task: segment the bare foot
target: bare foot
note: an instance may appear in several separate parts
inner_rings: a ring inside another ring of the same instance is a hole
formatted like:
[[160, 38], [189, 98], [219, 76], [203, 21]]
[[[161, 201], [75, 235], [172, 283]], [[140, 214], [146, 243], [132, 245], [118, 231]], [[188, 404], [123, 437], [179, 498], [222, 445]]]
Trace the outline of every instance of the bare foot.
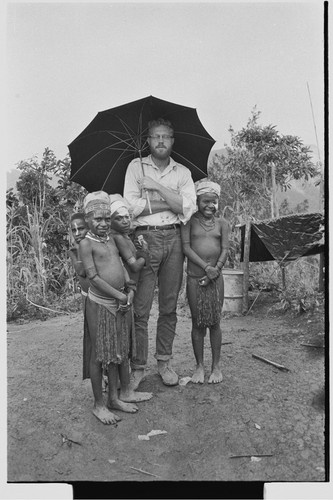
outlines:
[[222, 382], [223, 378], [222, 373], [219, 367], [215, 367], [217, 368], [214, 368], [209, 378], [208, 383], [217, 383]]
[[191, 380], [193, 383], [199, 383], [203, 384], [204, 382], [204, 370], [203, 366], [197, 366]]
[[112, 424], [113, 425], [117, 424], [117, 422], [121, 420], [121, 418], [111, 412], [104, 406], [95, 406], [92, 411], [95, 416], [104, 424], [108, 425]]
[[124, 393], [120, 392], [120, 394], [119, 399], [125, 402], [140, 402], [150, 400], [153, 396], [153, 394], [148, 392], [137, 392], [130, 389]]
[[143, 369], [134, 369], [136, 370], [132, 370], [130, 377], [130, 390], [135, 391], [138, 387], [140, 383], [143, 379], [145, 375], [145, 370]]
[[108, 407], [112, 409], [118, 410], [129, 413], [135, 413], [138, 411], [138, 407], [134, 404], [129, 402], [124, 402], [119, 399], [115, 400], [113, 400], [108, 402]]

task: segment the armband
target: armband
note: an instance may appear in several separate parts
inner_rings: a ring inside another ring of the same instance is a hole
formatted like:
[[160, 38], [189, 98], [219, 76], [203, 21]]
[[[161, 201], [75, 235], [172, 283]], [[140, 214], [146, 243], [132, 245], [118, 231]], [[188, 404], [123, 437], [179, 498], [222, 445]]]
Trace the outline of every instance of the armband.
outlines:
[[96, 274], [98, 274], [96, 269], [95, 266], [93, 266], [91, 267], [86, 269], [86, 274], [88, 279], [92, 279], [98, 275]]

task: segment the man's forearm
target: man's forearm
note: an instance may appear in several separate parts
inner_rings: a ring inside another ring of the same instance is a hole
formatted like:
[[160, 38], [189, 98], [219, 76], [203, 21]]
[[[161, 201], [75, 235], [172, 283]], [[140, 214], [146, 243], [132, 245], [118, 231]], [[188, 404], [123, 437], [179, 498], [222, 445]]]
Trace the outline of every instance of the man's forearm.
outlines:
[[158, 190], [159, 193], [163, 199], [164, 199], [168, 206], [170, 210], [176, 214], [183, 214], [183, 201], [182, 196], [178, 194], [163, 186], [160, 186]]
[[166, 210], [170, 210], [170, 208], [166, 201], [162, 200], [151, 200], [150, 203], [151, 208], [151, 212], [149, 211], [148, 201], [143, 211], [140, 214], [140, 216], [151, 215], [151, 213], [158, 213]]

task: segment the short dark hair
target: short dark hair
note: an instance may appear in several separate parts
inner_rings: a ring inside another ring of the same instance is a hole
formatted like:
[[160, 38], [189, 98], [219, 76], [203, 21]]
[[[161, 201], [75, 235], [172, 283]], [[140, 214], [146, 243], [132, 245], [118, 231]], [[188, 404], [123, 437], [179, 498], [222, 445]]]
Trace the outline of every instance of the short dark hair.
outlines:
[[70, 223], [71, 222], [75, 220], [85, 220], [85, 214], [82, 212], [77, 212], [73, 214], [72, 215], [70, 219]]
[[174, 133], [174, 129], [173, 126], [169, 120], [166, 120], [162, 118], [157, 118], [159, 119], [149, 121], [148, 124], [148, 132], [150, 135], [151, 129], [162, 125], [169, 128], [172, 132], [172, 134]]

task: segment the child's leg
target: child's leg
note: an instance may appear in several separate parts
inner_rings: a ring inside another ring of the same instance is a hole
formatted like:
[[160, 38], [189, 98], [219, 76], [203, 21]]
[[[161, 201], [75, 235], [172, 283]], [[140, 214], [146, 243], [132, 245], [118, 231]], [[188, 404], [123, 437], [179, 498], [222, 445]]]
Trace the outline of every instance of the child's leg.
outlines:
[[196, 321], [192, 318], [192, 330], [191, 334], [192, 340], [192, 344], [197, 365], [192, 378], [192, 383], [204, 383], [204, 360], [203, 362], [204, 354], [204, 347], [205, 327], [198, 327]]
[[137, 402], [146, 401], [152, 398], [153, 394], [146, 392], [140, 392], [134, 391], [131, 387], [130, 383], [129, 366], [129, 360], [125, 360], [119, 367], [119, 373], [121, 385], [119, 399], [125, 402]]
[[192, 330], [191, 332], [192, 344], [197, 365], [191, 380], [194, 383], [204, 383], [204, 366], [203, 362], [204, 350], [204, 344], [205, 328], [197, 325], [196, 317], [197, 313], [197, 279], [192, 278], [188, 276], [187, 287], [187, 296], [192, 318]]
[[220, 358], [222, 337], [220, 325], [218, 322], [217, 324], [210, 327], [210, 340], [212, 352], [212, 371], [208, 381], [208, 383], [217, 383], [221, 382], [223, 378], [222, 373], [220, 367]]
[[[220, 321], [214, 325], [210, 327], [210, 340], [212, 352], [212, 371], [208, 381], [208, 383], [217, 383], [221, 382], [223, 378], [220, 366], [220, 358], [222, 338], [221, 330], [220, 325]], [[220, 306], [222, 312], [222, 308], [224, 299], [224, 286], [223, 275], [222, 272], [217, 281], [218, 286], [219, 290]]]
[[134, 413], [138, 411], [138, 407], [132, 403], [121, 401], [118, 396], [117, 382], [119, 373], [120, 384], [121, 386], [121, 391], [123, 390], [124, 384], [128, 387], [129, 383], [129, 365], [127, 360], [127, 374], [124, 368], [123, 363], [119, 365], [112, 363], [109, 364], [108, 377], [109, 375], [109, 386], [108, 407], [114, 409], [130, 413]]
[[104, 424], [114, 424], [121, 419], [116, 415], [110, 412], [107, 408], [104, 403], [102, 389], [102, 367], [100, 362], [96, 358], [96, 346], [97, 324], [97, 304], [87, 298], [86, 305], [86, 310], [85, 312], [88, 324], [91, 343], [91, 351], [89, 367], [92, 388], [95, 401], [93, 412], [96, 417]]

